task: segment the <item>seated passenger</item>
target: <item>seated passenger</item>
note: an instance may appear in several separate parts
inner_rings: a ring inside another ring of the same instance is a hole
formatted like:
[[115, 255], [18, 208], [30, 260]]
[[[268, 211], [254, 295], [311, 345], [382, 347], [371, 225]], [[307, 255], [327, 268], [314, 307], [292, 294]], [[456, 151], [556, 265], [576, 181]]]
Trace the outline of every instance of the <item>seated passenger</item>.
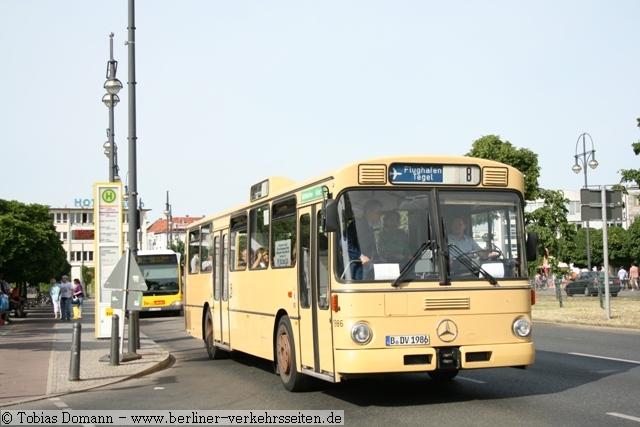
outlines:
[[397, 211], [393, 210], [386, 213], [383, 218], [383, 229], [378, 233], [377, 240], [377, 248], [382, 262], [396, 263], [400, 263], [409, 259], [410, 253], [408, 238], [405, 232], [398, 228], [400, 224], [400, 216]]
[[211, 271], [212, 267], [212, 254], [209, 254], [207, 260], [203, 261], [201, 269], [201, 271], [206, 272], [207, 272]]
[[24, 309], [25, 298], [19, 296], [19, 290], [16, 286], [12, 291], [9, 300], [10, 310], [14, 310], [14, 316], [17, 317], [23, 318], [27, 316], [27, 314]]
[[257, 248], [256, 253], [255, 260], [252, 266], [252, 268], [265, 268], [268, 266], [269, 260], [269, 255], [267, 249], [263, 248]]

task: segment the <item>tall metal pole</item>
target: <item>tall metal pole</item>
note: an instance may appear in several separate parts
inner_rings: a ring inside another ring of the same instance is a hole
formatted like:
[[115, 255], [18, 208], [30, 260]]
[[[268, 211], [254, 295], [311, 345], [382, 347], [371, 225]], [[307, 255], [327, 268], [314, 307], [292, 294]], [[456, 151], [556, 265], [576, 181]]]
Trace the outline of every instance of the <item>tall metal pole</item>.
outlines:
[[[135, 258], [138, 250], [137, 230], [140, 226], [138, 222], [137, 164], [137, 155], [136, 112], [135, 45], [135, 11], [134, 0], [128, 0], [128, 39], [127, 43], [128, 49], [128, 71], [129, 79], [128, 83], [129, 93], [129, 166], [130, 178], [129, 187], [130, 191], [129, 200], [129, 233], [128, 237], [130, 249]], [[134, 339], [139, 342], [138, 337], [133, 337], [131, 331], [139, 331], [139, 321], [138, 312], [131, 311], [129, 322], [129, 339]]]
[[[110, 94], [109, 119], [109, 138], [110, 144], [109, 167], [109, 182], [114, 182], [114, 177], [115, 175], [114, 170], [115, 160], [114, 162], [115, 155], [114, 142], [115, 144], [114, 138], [115, 134], [114, 129], [114, 95]], [[109, 70], [109, 74], [108, 79], [115, 78], [115, 67], [113, 55], [113, 39], [114, 33], [109, 33], [110, 43], [110, 51]]]
[[[110, 102], [108, 106], [109, 108], [109, 127], [108, 131], [109, 147], [109, 182], [114, 182], [116, 173], [115, 171], [116, 167], [116, 156], [114, 124], [114, 111], [117, 95], [110, 90], [108, 94]], [[108, 81], [116, 79], [117, 61], [114, 60], [113, 53], [113, 42], [114, 32], [109, 33], [110, 43], [110, 59], [108, 63], [108, 68], [107, 77]]]
[[128, 50], [128, 73], [129, 79], [128, 84], [129, 98], [128, 102], [129, 110], [129, 134], [128, 139], [129, 175], [129, 202], [128, 206], [129, 218], [129, 232], [128, 237], [129, 247], [134, 255], [137, 254], [137, 230], [138, 226], [137, 213], [138, 204], [137, 181], [137, 163], [136, 146], [137, 142], [136, 129], [136, 91], [135, 87], [136, 83], [135, 74], [135, 13], [134, 0], [128, 0], [128, 38], [127, 42]]

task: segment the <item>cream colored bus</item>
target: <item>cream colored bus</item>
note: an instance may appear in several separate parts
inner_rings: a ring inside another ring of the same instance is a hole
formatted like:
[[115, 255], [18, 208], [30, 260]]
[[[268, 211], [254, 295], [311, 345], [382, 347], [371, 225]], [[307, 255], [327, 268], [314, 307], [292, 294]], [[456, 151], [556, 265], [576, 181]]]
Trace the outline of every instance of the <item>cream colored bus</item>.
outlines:
[[531, 306], [533, 302], [526, 262], [536, 260], [537, 235], [525, 235], [523, 208], [523, 174], [510, 166], [478, 158], [443, 156], [406, 156], [371, 159], [349, 165], [300, 183], [276, 176], [251, 186], [248, 203], [204, 218], [188, 228], [185, 298], [185, 326], [189, 334], [203, 340], [209, 357], [216, 360], [236, 350], [273, 361], [284, 386], [289, 391], [303, 390], [310, 376], [334, 383], [361, 375], [422, 371], [435, 380], [450, 380], [461, 370], [503, 367], [525, 368], [534, 362], [535, 352], [531, 337]]

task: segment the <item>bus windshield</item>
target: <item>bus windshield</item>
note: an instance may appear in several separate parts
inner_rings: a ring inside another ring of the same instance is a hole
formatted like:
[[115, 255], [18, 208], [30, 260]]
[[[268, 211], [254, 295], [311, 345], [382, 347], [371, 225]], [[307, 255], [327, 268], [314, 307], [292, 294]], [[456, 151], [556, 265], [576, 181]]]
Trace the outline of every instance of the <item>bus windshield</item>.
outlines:
[[173, 295], [179, 293], [178, 272], [178, 268], [177, 264], [173, 265], [164, 265], [143, 264], [139, 265], [145, 279], [147, 285], [147, 289], [142, 295]]
[[[526, 277], [524, 226], [521, 208], [522, 201], [517, 192], [479, 189], [467, 190], [411, 189], [352, 190], [344, 192], [337, 198], [341, 229], [336, 235], [338, 257], [335, 274], [341, 281], [393, 281], [417, 252], [423, 252], [418, 260], [414, 258], [405, 281], [436, 281], [443, 283], [462, 281], [489, 281], [490, 277], [502, 281]], [[418, 251], [424, 244], [427, 250]]]

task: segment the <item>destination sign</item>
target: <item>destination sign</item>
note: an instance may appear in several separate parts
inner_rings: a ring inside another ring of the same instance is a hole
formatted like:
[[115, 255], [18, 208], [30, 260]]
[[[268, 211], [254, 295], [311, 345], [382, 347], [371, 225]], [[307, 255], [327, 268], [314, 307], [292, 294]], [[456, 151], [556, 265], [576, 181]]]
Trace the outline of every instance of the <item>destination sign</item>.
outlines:
[[389, 170], [389, 181], [393, 184], [428, 184], [451, 185], [479, 185], [481, 174], [479, 165], [455, 165], [395, 163], [390, 165]]
[[136, 262], [140, 265], [165, 264], [177, 264], [177, 256], [174, 254], [157, 254], [155, 255], [144, 255], [136, 256]]

